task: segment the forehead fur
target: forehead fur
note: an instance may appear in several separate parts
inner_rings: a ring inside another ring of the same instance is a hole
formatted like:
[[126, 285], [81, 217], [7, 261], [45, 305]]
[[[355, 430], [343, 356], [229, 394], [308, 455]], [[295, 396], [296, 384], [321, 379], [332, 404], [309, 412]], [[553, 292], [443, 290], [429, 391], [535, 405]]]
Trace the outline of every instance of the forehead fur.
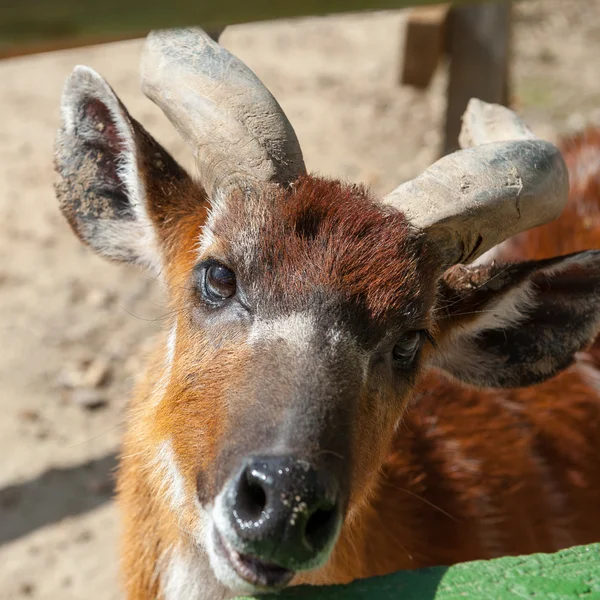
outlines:
[[386, 208], [374, 200], [365, 188], [307, 176], [298, 180], [291, 190], [273, 188], [259, 195], [237, 193], [228, 198], [211, 227], [211, 236], [216, 240], [225, 260], [237, 271], [239, 281], [252, 302], [266, 310], [276, 306], [278, 310], [307, 310], [321, 304], [346, 302], [366, 310], [373, 319], [383, 319], [392, 311], [414, 316], [422, 311], [425, 298], [433, 289], [435, 269], [430, 268], [431, 254], [421, 234], [413, 229], [402, 213]]

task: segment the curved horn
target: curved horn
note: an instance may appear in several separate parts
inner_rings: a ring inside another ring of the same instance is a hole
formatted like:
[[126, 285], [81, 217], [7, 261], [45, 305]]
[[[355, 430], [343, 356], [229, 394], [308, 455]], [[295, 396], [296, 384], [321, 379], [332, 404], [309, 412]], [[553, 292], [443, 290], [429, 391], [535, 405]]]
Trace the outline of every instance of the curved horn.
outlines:
[[201, 181], [209, 195], [231, 184], [252, 180], [287, 185], [306, 172], [299, 143], [293, 129], [276, 100], [248, 67], [209, 37], [204, 31], [198, 28], [155, 31], [150, 33], [145, 44], [141, 60], [142, 88], [145, 94], [160, 107], [194, 152]]
[[459, 140], [463, 149], [440, 159], [418, 177], [400, 186], [384, 198], [384, 202], [404, 212], [412, 223], [425, 231], [440, 247], [446, 267], [458, 263], [468, 263], [511, 236], [555, 219], [560, 215], [567, 201], [569, 184], [567, 169], [559, 149], [549, 142], [538, 139], [513, 112], [505, 107], [471, 99], [463, 118], [463, 126]]

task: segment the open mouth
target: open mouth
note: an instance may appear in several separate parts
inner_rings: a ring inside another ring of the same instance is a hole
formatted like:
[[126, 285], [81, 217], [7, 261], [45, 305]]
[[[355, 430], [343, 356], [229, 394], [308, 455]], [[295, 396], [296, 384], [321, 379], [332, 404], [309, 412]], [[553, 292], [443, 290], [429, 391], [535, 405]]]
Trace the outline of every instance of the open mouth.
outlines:
[[256, 557], [240, 553], [233, 549], [224, 541], [219, 533], [215, 531], [217, 540], [217, 545], [239, 577], [252, 585], [264, 588], [280, 588], [288, 584], [295, 574], [295, 572], [275, 564], [264, 561]]

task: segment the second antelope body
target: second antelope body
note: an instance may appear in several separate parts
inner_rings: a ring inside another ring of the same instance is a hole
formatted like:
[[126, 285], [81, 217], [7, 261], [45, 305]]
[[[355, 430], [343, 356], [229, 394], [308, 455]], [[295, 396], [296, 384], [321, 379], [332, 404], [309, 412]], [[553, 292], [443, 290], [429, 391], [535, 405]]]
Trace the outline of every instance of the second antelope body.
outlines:
[[[509, 554], [551, 550], [600, 539], [600, 483], [596, 462], [600, 451], [597, 355], [592, 345], [600, 327], [600, 252], [585, 251], [555, 258], [557, 247], [540, 259], [526, 231], [560, 216], [568, 197], [568, 170], [558, 148], [535, 137], [510, 110], [472, 100], [466, 115], [460, 150], [380, 199], [362, 187], [307, 175], [295, 133], [274, 98], [243, 64], [198, 29], [157, 32], [149, 35], [142, 62], [143, 89], [163, 110], [194, 151], [200, 178], [195, 182], [129, 114], [105, 81], [89, 68], [77, 67], [66, 83], [56, 150], [59, 206], [78, 237], [98, 253], [113, 260], [136, 263], [164, 280], [174, 312], [173, 320], [139, 381], [131, 403], [119, 474], [118, 499], [123, 517], [122, 574], [128, 600], [220, 599], [302, 583], [337, 583], [398, 570]], [[506, 262], [512, 242], [497, 246], [520, 233], [522, 262]], [[594, 246], [600, 238], [600, 219], [588, 238]]]

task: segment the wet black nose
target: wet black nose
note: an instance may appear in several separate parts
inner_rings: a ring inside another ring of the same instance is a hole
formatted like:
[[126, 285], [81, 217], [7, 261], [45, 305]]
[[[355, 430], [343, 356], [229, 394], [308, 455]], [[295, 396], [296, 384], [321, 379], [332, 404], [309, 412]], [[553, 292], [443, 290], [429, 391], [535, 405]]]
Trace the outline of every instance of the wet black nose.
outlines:
[[329, 478], [304, 460], [287, 457], [256, 457], [249, 460], [230, 484], [226, 495], [227, 510], [243, 552], [292, 570], [307, 569], [317, 565], [324, 550], [333, 542], [339, 528], [341, 516], [336, 485]]

